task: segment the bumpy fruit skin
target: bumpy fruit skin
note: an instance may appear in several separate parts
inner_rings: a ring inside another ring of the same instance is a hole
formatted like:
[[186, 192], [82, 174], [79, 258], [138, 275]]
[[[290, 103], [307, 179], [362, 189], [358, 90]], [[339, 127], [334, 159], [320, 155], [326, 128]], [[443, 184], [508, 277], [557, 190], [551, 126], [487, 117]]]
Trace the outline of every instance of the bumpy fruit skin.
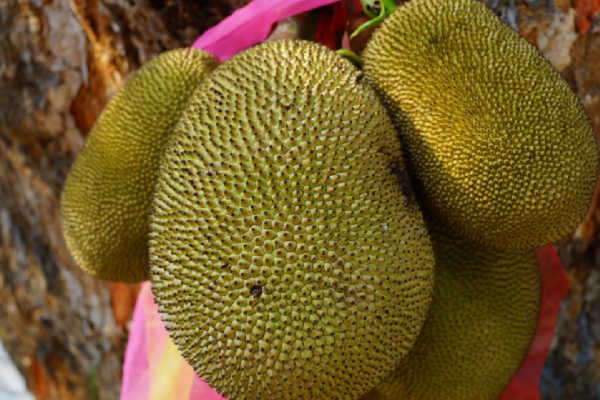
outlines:
[[533, 47], [476, 0], [414, 0], [398, 8], [374, 34], [364, 53], [365, 72], [383, 96], [401, 135], [426, 208], [463, 235], [486, 246], [509, 250], [528, 249], [561, 239], [573, 230], [586, 213], [595, 186], [598, 168], [598, 153], [592, 129], [583, 108], [560, 75]]
[[274, 41], [249, 49], [216, 68], [194, 93], [179, 122], [161, 165], [151, 217], [150, 262], [152, 289], [172, 339], [196, 372], [225, 396], [232, 399], [356, 399], [381, 381], [412, 347], [424, 321], [433, 290], [433, 253], [418, 204], [410, 196], [407, 176], [401, 161], [401, 147], [392, 123], [376, 95], [352, 64], [319, 44], [301, 41]]
[[60, 208], [63, 233], [72, 255], [81, 268], [100, 279], [130, 282], [135, 282], [148, 279], [148, 215], [159, 162], [170, 134], [188, 97], [207, 73], [217, 65], [216, 59], [203, 51], [188, 49], [177, 49], [162, 54], [147, 63], [128, 80], [125, 85], [110, 101], [96, 122], [83, 148], [72, 167], [63, 189]]
[[533, 251], [511, 252], [485, 249], [468, 241], [456, 238], [436, 226], [430, 231], [436, 260], [434, 294], [428, 318], [414, 347], [397, 369], [363, 400], [393, 400], [400, 399], [423, 400], [495, 400], [514, 376], [527, 352], [537, 326], [541, 294], [541, 282], [538, 264]]

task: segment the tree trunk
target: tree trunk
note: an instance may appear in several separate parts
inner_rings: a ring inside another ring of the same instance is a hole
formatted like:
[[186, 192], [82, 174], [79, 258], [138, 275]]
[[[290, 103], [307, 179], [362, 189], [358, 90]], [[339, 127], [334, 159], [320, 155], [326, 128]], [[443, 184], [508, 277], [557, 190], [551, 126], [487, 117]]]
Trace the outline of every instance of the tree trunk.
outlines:
[[112, 284], [94, 279], [80, 270], [71, 258], [65, 246], [59, 225], [58, 200], [65, 177], [96, 117], [130, 72], [158, 53], [171, 48], [188, 46], [203, 31], [243, 4], [244, 0], [193, 1], [49, 0], [32, 1], [2, 0], [0, 4], [0, 302], [0, 337], [37, 399], [117, 399], [119, 394], [122, 362], [127, 335], [127, 324], [135, 298], [136, 286]]
[[[0, 337], [37, 399], [117, 399], [119, 394], [122, 362], [129, 320], [137, 289], [136, 285], [112, 284], [94, 279], [79, 269], [68, 253], [60, 231], [58, 208], [59, 195], [68, 170], [102, 108], [131, 72], [156, 54], [168, 49], [190, 45], [198, 35], [248, 0], [155, 0], [137, 1], [115, 0], [0, 0]], [[597, 236], [597, 207], [596, 203], [574, 238], [561, 246], [561, 254], [573, 283], [559, 322], [554, 346], [543, 381], [546, 399], [597, 399], [600, 370], [600, 279]], [[506, 21], [540, 49], [563, 74], [585, 105], [596, 129], [600, 133], [600, 22], [593, 17], [600, 5], [600, 0], [487, 0], [488, 4]]]

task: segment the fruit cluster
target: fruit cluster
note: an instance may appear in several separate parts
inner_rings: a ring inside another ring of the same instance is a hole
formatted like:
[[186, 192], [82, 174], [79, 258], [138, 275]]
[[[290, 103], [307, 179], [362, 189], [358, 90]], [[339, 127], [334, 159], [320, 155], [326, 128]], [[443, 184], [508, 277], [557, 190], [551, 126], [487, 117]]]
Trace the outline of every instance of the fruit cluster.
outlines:
[[67, 180], [61, 200], [63, 232], [74, 257], [82, 267], [99, 278], [132, 282], [150, 278], [157, 303], [173, 341], [198, 374], [230, 399], [495, 399], [518, 369], [535, 331], [540, 300], [540, 276], [532, 248], [563, 238], [582, 219], [594, 191], [599, 161], [594, 135], [581, 105], [557, 72], [535, 50], [476, 0], [411, 0], [388, 16], [366, 46], [363, 70], [326, 48], [309, 41], [285, 40], [262, 43], [221, 64], [201, 50], [183, 49], [166, 52], [143, 66], [113, 98], [96, 123]]

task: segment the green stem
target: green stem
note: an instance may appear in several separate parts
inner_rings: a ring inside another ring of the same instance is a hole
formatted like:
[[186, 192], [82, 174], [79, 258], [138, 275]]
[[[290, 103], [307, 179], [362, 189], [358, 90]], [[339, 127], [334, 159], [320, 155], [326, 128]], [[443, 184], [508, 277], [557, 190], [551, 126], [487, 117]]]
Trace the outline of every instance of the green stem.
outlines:
[[364, 23], [360, 26], [351, 34], [350, 39], [352, 39], [365, 30], [375, 26], [381, 23], [390, 13], [394, 11], [397, 7], [394, 0], [380, 0], [381, 2], [380, 10], [378, 16], [372, 13], [369, 8], [373, 5], [373, 0], [360, 0], [364, 11], [366, 15], [372, 18], [372, 19]]
[[348, 59], [360, 67], [362, 67], [363, 63], [362, 58], [358, 55], [352, 51], [347, 49], [340, 49], [336, 51], [336, 55], [337, 54]]

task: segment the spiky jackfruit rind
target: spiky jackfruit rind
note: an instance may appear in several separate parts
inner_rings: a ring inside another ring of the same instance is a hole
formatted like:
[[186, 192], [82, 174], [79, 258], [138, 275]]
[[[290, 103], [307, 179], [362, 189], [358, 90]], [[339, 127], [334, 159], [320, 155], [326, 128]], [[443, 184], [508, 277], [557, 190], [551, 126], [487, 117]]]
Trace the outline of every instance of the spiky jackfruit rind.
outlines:
[[510, 250], [534, 248], [560, 239], [574, 230], [589, 206], [595, 186], [599, 162], [597, 148], [591, 126], [581, 104], [557, 71], [545, 60], [533, 46], [504, 24], [488, 9], [477, 0], [414, 0], [398, 8], [374, 34], [364, 53], [365, 72], [383, 96], [401, 135], [426, 208], [463, 235], [486, 246]]
[[401, 146], [391, 122], [376, 95], [351, 63], [316, 43], [300, 41], [276, 41], [260, 45], [238, 55], [215, 69], [192, 97], [177, 127], [161, 165], [151, 217], [150, 262], [152, 289], [172, 339], [198, 374], [227, 398], [239, 399], [309, 399], [358, 398], [387, 375], [411, 348], [423, 324], [433, 289], [433, 257], [429, 238], [418, 204], [402, 197], [402, 182], [409, 182], [400, 159]]
[[134, 282], [148, 279], [148, 249], [147, 240], [149, 208], [159, 162], [168, 138], [188, 97], [205, 75], [217, 65], [216, 59], [203, 51], [188, 49], [176, 49], [162, 54], [148, 62], [129, 79], [121, 90], [112, 98], [99, 117], [69, 173], [62, 194], [60, 211], [63, 233], [72, 255], [81, 268], [98, 278], [117, 281]]
[[532, 250], [512, 252], [486, 249], [448, 233], [436, 226], [430, 231], [436, 260], [434, 295], [429, 314], [422, 331], [413, 349], [393, 373], [364, 398], [371, 400], [417, 399], [424, 400], [496, 400], [517, 371], [526, 355], [537, 326], [541, 295], [541, 280], [538, 263]]

